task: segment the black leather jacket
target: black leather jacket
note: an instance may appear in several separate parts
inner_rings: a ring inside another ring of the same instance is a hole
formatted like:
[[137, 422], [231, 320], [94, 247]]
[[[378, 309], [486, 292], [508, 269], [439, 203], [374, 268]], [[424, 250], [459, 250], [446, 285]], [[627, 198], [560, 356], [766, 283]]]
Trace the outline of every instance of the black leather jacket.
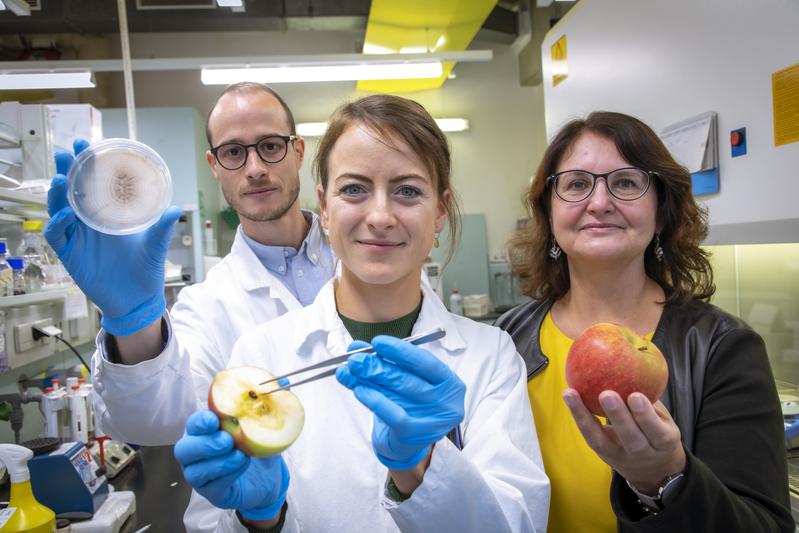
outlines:
[[[692, 300], [686, 304], [665, 306], [653, 339], [669, 363], [669, 383], [661, 399], [679, 427], [688, 458], [687, 481], [679, 494], [668, 508], [653, 516], [645, 515], [621, 477], [614, 473], [611, 489], [611, 502], [618, 519], [619, 531], [674, 531], [711, 532], [794, 531], [787, 487], [787, 469], [781, 409], [763, 340], [741, 320], [710, 304]], [[548, 357], [540, 351], [539, 330], [552, 302], [534, 300], [510, 310], [499, 318], [495, 324], [510, 334], [527, 366], [528, 381], [548, 365]]]

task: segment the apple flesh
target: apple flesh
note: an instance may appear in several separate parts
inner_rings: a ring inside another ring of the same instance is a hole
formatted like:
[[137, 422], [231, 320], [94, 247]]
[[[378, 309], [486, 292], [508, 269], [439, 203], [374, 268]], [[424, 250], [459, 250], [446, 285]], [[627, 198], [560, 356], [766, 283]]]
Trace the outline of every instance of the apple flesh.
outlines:
[[568, 385], [578, 391], [585, 405], [591, 413], [600, 416], [606, 416], [598, 400], [599, 393], [606, 390], [616, 391], [625, 402], [632, 392], [641, 392], [652, 402], [659, 399], [666, 387], [668, 379], [668, 366], [664, 357], [655, 344], [625, 327], [610, 323], [598, 323], [588, 328], [575, 340], [570, 349], [566, 361], [565, 374]]
[[253, 367], [236, 367], [221, 371], [215, 377], [209, 389], [208, 406], [219, 418], [221, 428], [232, 435], [235, 447], [249, 456], [266, 457], [277, 455], [290, 446], [298, 438], [304, 423], [304, 410], [297, 396], [287, 390], [264, 394], [280, 386], [276, 382], [263, 385], [259, 384], [275, 377], [265, 370]]

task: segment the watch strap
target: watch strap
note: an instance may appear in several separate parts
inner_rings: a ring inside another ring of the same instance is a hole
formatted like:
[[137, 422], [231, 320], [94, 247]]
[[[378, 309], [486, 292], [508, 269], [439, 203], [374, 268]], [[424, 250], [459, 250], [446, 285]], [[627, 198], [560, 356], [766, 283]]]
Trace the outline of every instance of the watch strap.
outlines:
[[636, 496], [644, 509], [647, 513], [655, 514], [664, 509], [673, 496], [683, 484], [685, 477], [685, 473], [678, 473], [666, 477], [657, 489], [656, 494], [652, 495], [641, 492], [628, 481], [626, 483]]

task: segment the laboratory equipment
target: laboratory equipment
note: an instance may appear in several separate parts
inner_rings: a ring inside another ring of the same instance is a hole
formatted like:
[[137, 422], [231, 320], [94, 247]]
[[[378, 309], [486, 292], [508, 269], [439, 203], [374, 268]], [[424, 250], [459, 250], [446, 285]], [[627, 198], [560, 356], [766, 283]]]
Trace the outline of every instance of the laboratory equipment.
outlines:
[[[289, 377], [312, 370], [329, 366], [336, 365], [334, 368], [322, 372], [314, 376], [292, 384], [288, 383], [277, 388], [268, 391], [263, 394], [269, 394], [281, 390], [285, 390], [303, 384], [315, 381], [319, 379], [334, 375], [339, 364], [346, 364], [347, 359], [354, 354], [372, 352], [375, 350], [368, 344], [367, 346], [353, 350], [339, 356], [334, 357], [325, 361], [302, 368], [264, 382], [259, 384], [262, 385], [274, 382], [279, 382]], [[415, 345], [419, 345], [431, 342], [443, 338], [446, 334], [445, 330], [438, 328], [430, 332], [407, 337], [402, 340]]]
[[7, 242], [0, 242], [0, 297], [13, 295], [13, 286], [12, 271], [7, 261]]
[[423, 265], [423, 270], [428, 279], [430, 286], [443, 302], [444, 300], [444, 295], [442, 273], [443, 275], [441, 263], [435, 262], [425, 262]]
[[29, 220], [23, 222], [23, 236], [16, 255], [23, 258], [24, 272], [26, 283], [26, 291], [30, 293], [45, 288], [56, 287], [62, 284], [68, 277], [63, 266], [59, 261], [54, 251], [47, 243], [42, 234], [44, 223], [40, 220]]
[[89, 147], [81, 152], [70, 167], [68, 175], [68, 200], [76, 215], [91, 228], [107, 234], [121, 235], [141, 232], [159, 220], [163, 212], [169, 205], [172, 195], [172, 182], [169, 170], [162, 158], [153, 150], [145, 144], [126, 139], [107, 139]]
[[56, 524], [54, 511], [39, 502], [32, 491], [31, 476], [28, 465], [33, 455], [32, 451], [24, 447], [12, 444], [0, 444], [0, 459], [5, 465], [9, 473], [11, 482], [10, 499], [8, 507], [0, 512], [0, 531], [12, 533], [51, 533], [55, 531]]
[[485, 294], [475, 294], [473, 295], [467, 295], [463, 297], [463, 313], [465, 316], [474, 318], [486, 316], [493, 311], [493, 307], [489, 295]]
[[101, 436], [96, 439], [91, 448], [91, 452], [96, 461], [106, 470], [106, 475], [110, 480], [118, 475], [120, 471], [133, 461], [138, 452], [126, 443], [113, 440], [106, 436]]
[[450, 296], [449, 301], [449, 311], [454, 314], [459, 315], [464, 315], [463, 297], [457, 288], [454, 288]]
[[26, 288], [24, 273], [24, 263], [22, 258], [16, 257], [11, 257], [7, 261], [12, 270], [12, 291], [13, 295], [25, 294]]
[[94, 514], [106, 499], [109, 493], [109, 485], [104, 473], [94, 460], [88, 449], [81, 442], [66, 442], [50, 453], [36, 456], [29, 462], [33, 491], [37, 499], [52, 509], [57, 514], [68, 513], [83, 513]]

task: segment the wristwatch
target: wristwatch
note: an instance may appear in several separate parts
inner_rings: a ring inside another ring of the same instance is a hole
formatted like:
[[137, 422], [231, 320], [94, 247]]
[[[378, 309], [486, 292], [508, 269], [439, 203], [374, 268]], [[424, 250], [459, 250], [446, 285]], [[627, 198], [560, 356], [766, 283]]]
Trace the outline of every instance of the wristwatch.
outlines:
[[646, 511], [654, 515], [665, 508], [674, 498], [678, 493], [685, 481], [685, 473], [677, 473], [667, 477], [658, 488], [656, 495], [649, 495], [640, 491], [627, 480], [628, 487], [633, 491]]

